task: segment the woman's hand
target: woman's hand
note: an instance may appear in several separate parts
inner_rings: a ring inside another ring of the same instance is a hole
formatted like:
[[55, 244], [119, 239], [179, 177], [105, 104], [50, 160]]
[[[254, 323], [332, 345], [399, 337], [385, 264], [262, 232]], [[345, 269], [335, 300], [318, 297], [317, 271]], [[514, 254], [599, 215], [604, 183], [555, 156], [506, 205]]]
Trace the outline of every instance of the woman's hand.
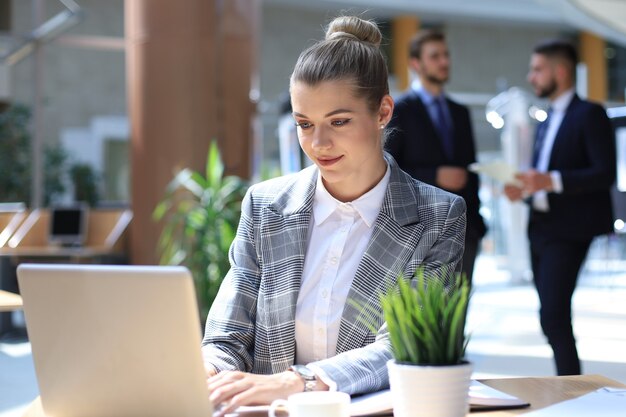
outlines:
[[304, 381], [294, 372], [288, 371], [272, 375], [259, 375], [236, 371], [224, 371], [208, 379], [207, 383], [210, 394], [210, 399], [216, 408], [221, 405], [217, 416], [223, 416], [234, 411], [238, 406], [249, 405], [257, 405], [270, 404], [274, 399], [285, 398], [294, 393], [302, 392], [304, 388]]

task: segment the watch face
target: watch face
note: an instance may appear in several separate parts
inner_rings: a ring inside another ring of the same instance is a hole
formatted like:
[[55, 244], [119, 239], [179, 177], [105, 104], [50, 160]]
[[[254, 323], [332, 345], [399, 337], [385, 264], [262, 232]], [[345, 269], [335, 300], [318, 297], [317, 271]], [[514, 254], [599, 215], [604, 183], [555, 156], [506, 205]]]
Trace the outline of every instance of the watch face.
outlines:
[[303, 365], [294, 365], [293, 364], [292, 369], [306, 379], [315, 379], [315, 373], [309, 368]]

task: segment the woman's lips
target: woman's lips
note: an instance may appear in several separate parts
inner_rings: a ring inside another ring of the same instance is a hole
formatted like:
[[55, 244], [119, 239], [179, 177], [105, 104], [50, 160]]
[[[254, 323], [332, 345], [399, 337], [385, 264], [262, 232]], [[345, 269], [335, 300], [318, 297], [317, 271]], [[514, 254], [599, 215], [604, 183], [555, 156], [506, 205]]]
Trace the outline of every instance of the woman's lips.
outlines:
[[317, 160], [320, 165], [326, 167], [330, 166], [334, 164], [339, 161], [342, 157], [343, 156], [340, 156], [336, 157], [318, 157]]

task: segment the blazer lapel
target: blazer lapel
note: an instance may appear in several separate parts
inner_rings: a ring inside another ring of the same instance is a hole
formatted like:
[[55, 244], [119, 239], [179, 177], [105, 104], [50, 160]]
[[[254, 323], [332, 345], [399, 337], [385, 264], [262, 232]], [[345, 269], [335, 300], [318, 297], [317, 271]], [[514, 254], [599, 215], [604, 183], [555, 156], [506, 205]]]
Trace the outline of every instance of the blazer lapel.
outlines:
[[293, 185], [280, 193], [263, 214], [263, 226], [261, 232], [262, 248], [267, 276], [274, 278], [264, 280], [264, 286], [261, 290], [265, 292], [263, 299], [265, 304], [264, 313], [267, 326], [267, 337], [272, 367], [276, 373], [285, 370], [285, 358], [295, 358], [295, 314], [297, 300], [300, 288], [306, 250], [309, 226], [312, 212], [312, 204], [318, 170], [314, 166], [303, 171]]
[[[403, 273], [414, 273], [404, 269], [413, 254], [423, 230], [423, 224], [419, 222], [417, 203], [414, 197], [415, 189], [392, 159], [391, 163], [391, 177], [379, 216], [374, 224], [372, 236], [355, 275], [342, 316], [337, 346], [337, 354], [362, 346], [365, 339], [372, 336], [367, 325], [368, 319], [363, 316], [365, 312], [373, 312], [375, 316], [382, 318], [382, 312], [379, 301], [379, 295], [387, 289], [395, 284], [399, 275]], [[376, 325], [382, 325], [382, 320]]]
[[414, 100], [416, 114], [420, 115], [420, 119], [424, 126], [419, 128], [422, 132], [426, 129], [426, 133], [422, 133], [417, 136], [422, 135], [427, 138], [434, 138], [434, 140], [426, 140], [427, 146], [436, 146], [440, 158], [445, 160], [446, 158], [441, 136], [435, 127], [434, 123], [426, 106], [416, 91], [412, 89], [412, 93]]
[[553, 169], [554, 165], [556, 162], [556, 157], [561, 154], [565, 150], [564, 146], [567, 146], [566, 139], [569, 135], [568, 130], [572, 124], [572, 120], [575, 116], [573, 110], [580, 100], [578, 96], [574, 95], [566, 110], [554, 140], [549, 160], [548, 169]]

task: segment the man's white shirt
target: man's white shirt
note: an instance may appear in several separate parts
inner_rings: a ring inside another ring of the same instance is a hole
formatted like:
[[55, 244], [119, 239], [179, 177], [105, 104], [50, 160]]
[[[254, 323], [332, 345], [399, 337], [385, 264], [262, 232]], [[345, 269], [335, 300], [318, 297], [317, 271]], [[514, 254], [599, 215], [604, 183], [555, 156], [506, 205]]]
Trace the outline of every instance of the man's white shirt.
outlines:
[[[555, 139], [569, 105], [574, 96], [575, 92], [573, 88], [563, 93], [551, 103], [551, 113], [542, 146], [538, 158], [536, 168], [538, 172], [548, 172], [549, 163]], [[538, 211], [547, 212], [549, 209], [548, 197], [546, 191], [539, 191], [533, 194], [532, 201], [533, 208]], [[553, 186], [553, 192], [560, 193], [563, 191], [562, 181], [560, 172], [551, 170], [550, 174]]]

